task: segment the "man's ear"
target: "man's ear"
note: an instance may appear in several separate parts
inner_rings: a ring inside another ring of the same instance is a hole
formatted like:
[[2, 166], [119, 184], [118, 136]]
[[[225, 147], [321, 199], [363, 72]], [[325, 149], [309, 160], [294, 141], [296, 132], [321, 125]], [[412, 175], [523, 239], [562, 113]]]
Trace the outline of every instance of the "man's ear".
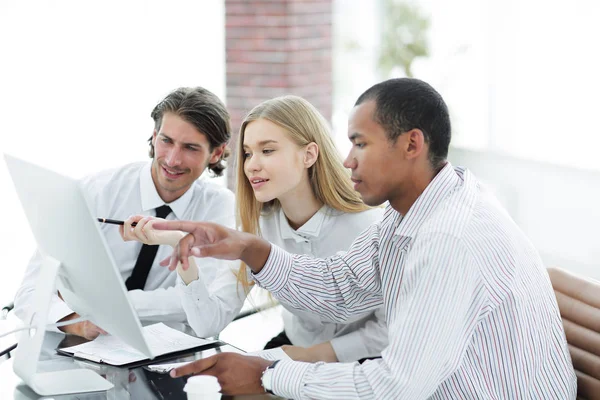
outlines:
[[317, 144], [313, 142], [311, 142], [306, 146], [304, 156], [304, 161], [303, 159], [304, 164], [307, 169], [311, 167], [317, 161], [319, 154], [319, 149]]
[[413, 129], [405, 133], [406, 140], [405, 147], [405, 151], [407, 159], [412, 159], [416, 158], [422, 154], [426, 149], [426, 144], [423, 132], [419, 129]]
[[156, 147], [155, 146], [157, 135], [157, 133], [156, 128], [153, 132], [152, 137], [152, 146]]
[[209, 164], [213, 164], [218, 162], [224, 154], [227, 143], [225, 143], [213, 149], [209, 162]]

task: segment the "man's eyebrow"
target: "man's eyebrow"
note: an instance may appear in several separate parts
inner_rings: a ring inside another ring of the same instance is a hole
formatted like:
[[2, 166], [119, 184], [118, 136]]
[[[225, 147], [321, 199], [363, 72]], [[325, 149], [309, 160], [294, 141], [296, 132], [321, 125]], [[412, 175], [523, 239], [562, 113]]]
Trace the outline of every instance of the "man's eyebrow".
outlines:
[[[194, 143], [190, 142], [191, 143], [183, 143], [184, 147], [185, 146], [202, 147], [202, 145], [198, 143]], [[157, 135], [162, 136], [172, 141], [174, 141], [173, 139], [163, 132], [161, 132]]]
[[362, 137], [363, 135], [357, 132], [352, 133], [349, 137], [349, 140], [352, 141], [353, 141]]

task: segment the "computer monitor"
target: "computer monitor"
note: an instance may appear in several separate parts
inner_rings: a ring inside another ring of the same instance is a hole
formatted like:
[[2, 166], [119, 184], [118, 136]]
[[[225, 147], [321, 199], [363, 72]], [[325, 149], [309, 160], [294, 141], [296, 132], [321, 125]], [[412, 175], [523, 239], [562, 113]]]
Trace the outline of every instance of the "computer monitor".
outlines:
[[34, 297], [33, 314], [25, 323], [35, 325], [36, 329], [32, 330], [20, 339], [13, 365], [15, 372], [36, 392], [43, 395], [50, 395], [105, 390], [113, 386], [93, 371], [83, 369], [68, 371], [37, 373], [36, 366], [44, 335], [50, 298], [55, 291], [54, 282], [65, 302], [78, 314], [89, 317], [92, 322], [141, 352], [149, 358], [154, 357], [143, 334], [140, 321], [128, 297], [126, 288], [94, 216], [91, 212], [90, 204], [78, 181], [23, 160], [5, 154], [6, 163], [40, 252], [45, 256], [45, 261], [41, 268]]

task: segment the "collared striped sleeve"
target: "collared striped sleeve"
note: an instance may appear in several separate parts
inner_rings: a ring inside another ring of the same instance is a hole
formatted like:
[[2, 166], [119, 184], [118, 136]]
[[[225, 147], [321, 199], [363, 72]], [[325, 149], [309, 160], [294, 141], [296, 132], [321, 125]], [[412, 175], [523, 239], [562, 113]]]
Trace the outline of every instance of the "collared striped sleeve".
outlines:
[[347, 253], [342, 252], [326, 259], [317, 259], [302, 255], [293, 255], [272, 244], [270, 255], [262, 270], [253, 279], [262, 287], [268, 290], [277, 298], [289, 306], [302, 311], [310, 310], [321, 316], [322, 320], [336, 322], [344, 322], [355, 316], [374, 310], [383, 304], [383, 300], [379, 272], [378, 249], [379, 225], [372, 225], [357, 237]]
[[280, 362], [276, 367], [273, 374], [273, 391], [279, 396], [292, 399], [375, 399], [368, 381], [360, 371], [360, 363], [325, 363], [321, 362], [314, 364], [286, 360]]

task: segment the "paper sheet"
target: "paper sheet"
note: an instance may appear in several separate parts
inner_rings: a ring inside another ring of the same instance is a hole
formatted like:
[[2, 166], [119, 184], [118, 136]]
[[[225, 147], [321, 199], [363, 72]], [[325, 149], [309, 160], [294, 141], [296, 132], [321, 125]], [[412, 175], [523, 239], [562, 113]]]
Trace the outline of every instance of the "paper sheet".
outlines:
[[160, 364], [156, 364], [147, 366], [146, 368], [151, 371], [159, 373], [169, 373], [171, 370], [187, 364], [194, 361], [188, 361], [184, 362], [170, 363]]
[[286, 359], [291, 359], [282, 349], [281, 347], [271, 349], [258, 351], [246, 354], [249, 356], [253, 356], [260, 357], [265, 359], [275, 361], [273, 360]]
[[[255, 356], [270, 360], [287, 359], [291, 359], [280, 347], [275, 349], [263, 350], [259, 351], [245, 354], [245, 355], [250, 356]], [[146, 368], [151, 371], [161, 373], [169, 373], [173, 369], [180, 367], [194, 361], [187, 361], [185, 362], [170, 363], [160, 364], [156, 364], [147, 366]]]
[[[145, 355], [113, 336], [109, 335], [100, 335], [93, 341], [75, 346], [61, 349], [62, 351], [70, 353], [75, 356], [97, 362], [102, 362], [113, 365], [122, 365], [148, 359]], [[150, 348], [155, 356], [158, 356], [181, 351], [216, 342], [216, 340], [208, 340], [194, 337], [171, 328], [162, 323], [157, 323], [143, 328], [144, 335]]]

